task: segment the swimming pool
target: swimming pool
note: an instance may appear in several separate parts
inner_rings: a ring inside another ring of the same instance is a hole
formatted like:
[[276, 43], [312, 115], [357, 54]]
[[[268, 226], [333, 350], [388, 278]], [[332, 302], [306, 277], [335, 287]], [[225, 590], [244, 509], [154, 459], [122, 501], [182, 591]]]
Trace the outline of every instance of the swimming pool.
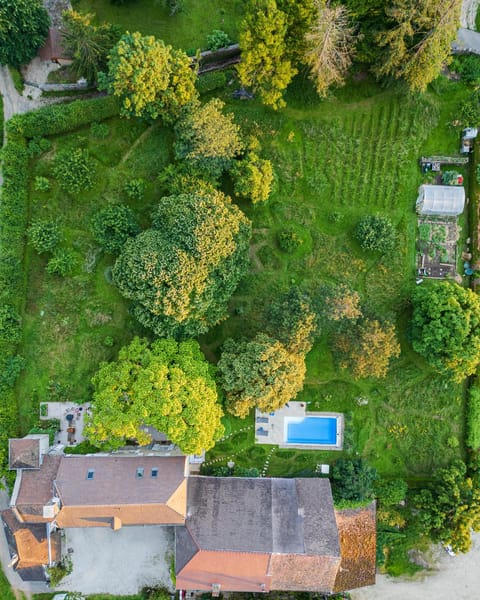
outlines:
[[338, 418], [335, 416], [307, 416], [303, 418], [295, 417], [285, 417], [284, 422], [284, 443], [289, 444], [313, 445], [332, 446], [337, 446], [337, 438], [339, 434], [338, 427]]

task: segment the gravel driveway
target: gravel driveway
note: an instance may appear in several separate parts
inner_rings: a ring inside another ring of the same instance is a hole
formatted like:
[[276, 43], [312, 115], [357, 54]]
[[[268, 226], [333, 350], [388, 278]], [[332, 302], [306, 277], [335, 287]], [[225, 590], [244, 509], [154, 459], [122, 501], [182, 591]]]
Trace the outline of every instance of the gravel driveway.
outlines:
[[106, 593], [117, 595], [136, 594], [143, 586], [155, 586], [172, 587], [169, 572], [170, 561], [169, 556], [174, 550], [174, 528], [165, 526], [138, 526], [133, 527], [124, 527], [117, 531], [104, 527], [65, 529], [64, 552], [69, 548], [73, 549], [71, 556], [73, 564], [73, 572], [60, 583], [59, 589], [69, 591], [80, 591], [85, 594]]

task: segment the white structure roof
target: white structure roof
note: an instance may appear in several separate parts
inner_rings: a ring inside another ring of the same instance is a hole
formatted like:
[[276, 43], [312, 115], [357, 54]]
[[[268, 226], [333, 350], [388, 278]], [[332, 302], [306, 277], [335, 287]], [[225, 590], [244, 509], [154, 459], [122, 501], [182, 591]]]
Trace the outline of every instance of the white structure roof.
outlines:
[[460, 215], [463, 211], [465, 203], [465, 190], [463, 186], [428, 185], [424, 184], [419, 187], [419, 193], [416, 204], [417, 212], [422, 215], [455, 216]]

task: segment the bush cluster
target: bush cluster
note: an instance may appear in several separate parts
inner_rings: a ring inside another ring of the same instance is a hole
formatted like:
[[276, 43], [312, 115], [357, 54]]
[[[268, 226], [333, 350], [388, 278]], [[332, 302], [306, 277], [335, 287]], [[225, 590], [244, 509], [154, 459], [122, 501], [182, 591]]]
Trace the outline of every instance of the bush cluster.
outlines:
[[195, 82], [196, 88], [200, 95], [202, 95], [218, 89], [225, 88], [227, 79], [225, 72], [221, 71], [212, 71], [198, 76]]
[[379, 215], [367, 215], [361, 219], [357, 226], [355, 234], [358, 241], [363, 250], [386, 253], [390, 251], [394, 248], [396, 241], [396, 232], [393, 223], [386, 217]]
[[281, 250], [286, 253], [290, 254], [294, 252], [303, 244], [303, 240], [295, 229], [294, 227], [286, 227], [278, 232], [277, 237], [278, 244]]
[[140, 233], [140, 228], [133, 212], [129, 207], [122, 204], [118, 204], [105, 207], [96, 213], [91, 222], [91, 226], [92, 234], [96, 242], [100, 244], [104, 251], [114, 254], [119, 253], [127, 240], [132, 237], [134, 237]]
[[142, 200], [145, 192], [146, 185], [144, 180], [140, 178], [136, 179], [133, 179], [127, 182], [125, 186], [125, 191], [129, 199], [133, 200], [138, 201]]
[[215, 51], [228, 46], [232, 43], [227, 33], [222, 30], [214, 29], [212, 33], [207, 36], [207, 49], [211, 51]]
[[70, 250], [65, 248], [57, 248], [54, 252], [47, 265], [46, 269], [49, 274], [57, 274], [63, 277], [71, 274], [75, 266], [76, 261], [74, 253]]
[[[8, 142], [1, 152], [3, 181], [0, 209], [0, 234], [2, 241], [0, 248], [0, 304], [10, 306], [20, 315], [25, 296], [25, 281], [22, 270], [27, 224], [28, 198], [28, 172], [29, 152], [27, 147], [29, 140], [38, 139], [40, 150], [45, 151], [47, 144], [39, 142], [47, 136], [63, 133], [89, 124], [94, 121], [100, 121], [118, 114], [118, 103], [114, 97], [105, 97], [101, 99], [78, 101], [63, 105], [52, 105], [30, 113], [16, 115], [6, 123]], [[17, 352], [17, 341], [0, 340], [0, 392], [2, 399], [0, 406], [0, 473], [4, 471], [7, 460], [8, 438], [19, 435], [16, 400], [13, 389], [17, 378], [24, 366], [25, 360]]]
[[28, 235], [30, 243], [39, 254], [53, 251], [61, 240], [61, 234], [58, 223], [56, 221], [46, 220], [35, 220], [28, 229]]
[[468, 398], [466, 416], [466, 445], [470, 448], [474, 450], [480, 449], [480, 387], [478, 384], [474, 383], [469, 391]]
[[70, 193], [77, 194], [93, 186], [95, 169], [89, 153], [87, 149], [79, 148], [72, 151], [63, 151], [58, 154], [55, 161], [54, 174], [63, 190]]

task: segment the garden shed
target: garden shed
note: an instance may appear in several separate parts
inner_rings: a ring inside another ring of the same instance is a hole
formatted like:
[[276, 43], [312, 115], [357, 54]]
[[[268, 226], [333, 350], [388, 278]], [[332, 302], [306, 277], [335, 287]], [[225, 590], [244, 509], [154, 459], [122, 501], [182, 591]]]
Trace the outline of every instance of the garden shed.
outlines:
[[465, 203], [465, 190], [463, 186], [453, 185], [432, 185], [424, 184], [419, 187], [419, 194], [416, 203], [416, 209], [418, 214], [425, 215], [448, 216], [459, 216], [463, 211]]

